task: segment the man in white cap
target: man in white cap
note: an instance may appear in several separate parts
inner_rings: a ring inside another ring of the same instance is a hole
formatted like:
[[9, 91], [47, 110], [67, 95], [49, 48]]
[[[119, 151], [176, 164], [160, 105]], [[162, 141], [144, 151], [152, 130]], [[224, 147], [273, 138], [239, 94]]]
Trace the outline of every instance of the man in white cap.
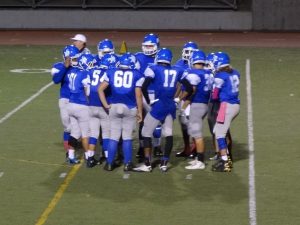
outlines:
[[73, 44], [79, 49], [80, 53], [90, 53], [90, 50], [86, 47], [87, 39], [85, 35], [81, 34], [76, 34], [75, 36], [70, 39], [73, 40]]

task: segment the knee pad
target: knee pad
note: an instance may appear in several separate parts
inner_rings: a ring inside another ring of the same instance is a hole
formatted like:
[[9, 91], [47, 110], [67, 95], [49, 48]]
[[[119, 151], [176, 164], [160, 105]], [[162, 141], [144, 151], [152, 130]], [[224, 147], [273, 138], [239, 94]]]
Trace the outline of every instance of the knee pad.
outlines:
[[157, 126], [159, 127], [156, 127], [153, 133], [153, 137], [156, 138], [160, 138], [161, 136], [161, 126]]
[[68, 142], [68, 144], [74, 148], [77, 148], [78, 144], [78, 143], [77, 139], [72, 136], [70, 136]]
[[226, 140], [225, 138], [220, 138], [218, 139], [217, 140], [219, 149], [221, 150], [222, 149], [227, 149], [227, 145]]

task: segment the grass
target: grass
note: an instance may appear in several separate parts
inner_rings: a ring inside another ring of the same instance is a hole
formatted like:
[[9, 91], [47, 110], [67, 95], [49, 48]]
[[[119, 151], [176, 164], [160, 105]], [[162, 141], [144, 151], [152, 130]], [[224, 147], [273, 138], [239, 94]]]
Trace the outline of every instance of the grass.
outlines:
[[[299, 49], [267, 48], [218, 48], [204, 48], [206, 52], [223, 50], [231, 54], [232, 64], [242, 73], [241, 86], [241, 113], [232, 125], [235, 164], [233, 172], [229, 174], [211, 173], [209, 161], [206, 171], [188, 171], [184, 169], [186, 160], [171, 158], [172, 167], [167, 174], [162, 174], [156, 168], [151, 174], [132, 173], [128, 179], [124, 179], [122, 168], [117, 169], [110, 173], [103, 171], [102, 165], [91, 169], [82, 167], [71, 182], [60, 200], [46, 221], [47, 225], [89, 224], [118, 225], [192, 225], [196, 224], [217, 225], [221, 224], [242, 225], [249, 224], [248, 213], [248, 177], [247, 116], [245, 85], [245, 61], [248, 57], [251, 61], [252, 90], [253, 96], [256, 182], [257, 212], [257, 221], [259, 225], [295, 225], [299, 223], [298, 209], [300, 205], [300, 198], [296, 191], [300, 188], [299, 175], [299, 156], [298, 152], [299, 128], [299, 89], [300, 77], [298, 73], [300, 57]], [[1, 214], [0, 225], [34, 225], [64, 180], [59, 176], [63, 173], [69, 173], [72, 168], [64, 163], [64, 153], [62, 149], [61, 136], [62, 127], [60, 122], [57, 101], [59, 86], [53, 85], [35, 100], [0, 125], [0, 172], [4, 173], [0, 179], [1, 202], [0, 207]], [[49, 74], [17, 74], [9, 72], [10, 69], [23, 68], [50, 68], [53, 63], [59, 60], [62, 46], [0, 46], [1, 61], [0, 66], [0, 118], [13, 109], [52, 80]], [[175, 125], [175, 143], [173, 155], [182, 148], [181, 133], [176, 120]], [[204, 126], [208, 156], [213, 154], [208, 127]], [[180, 49], [172, 48], [176, 59], [180, 54]]]

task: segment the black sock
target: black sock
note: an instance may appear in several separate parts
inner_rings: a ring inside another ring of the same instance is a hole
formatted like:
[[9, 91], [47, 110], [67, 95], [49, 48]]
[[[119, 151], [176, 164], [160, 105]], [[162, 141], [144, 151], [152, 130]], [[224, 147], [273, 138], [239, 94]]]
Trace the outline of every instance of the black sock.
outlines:
[[197, 160], [203, 162], [204, 162], [204, 153], [197, 153]]

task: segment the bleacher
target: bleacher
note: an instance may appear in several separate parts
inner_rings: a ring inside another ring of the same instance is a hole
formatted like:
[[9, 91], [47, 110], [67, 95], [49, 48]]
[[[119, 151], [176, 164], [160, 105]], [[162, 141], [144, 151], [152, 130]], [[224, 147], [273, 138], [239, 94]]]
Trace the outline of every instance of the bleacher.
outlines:
[[145, 9], [180, 9], [184, 10], [203, 9], [213, 9], [238, 10], [239, 3], [244, 1], [234, 0], [0, 0], [0, 8], [30, 8], [34, 9], [49, 8], [71, 8], [94, 9], [130, 9], [134, 10]]

